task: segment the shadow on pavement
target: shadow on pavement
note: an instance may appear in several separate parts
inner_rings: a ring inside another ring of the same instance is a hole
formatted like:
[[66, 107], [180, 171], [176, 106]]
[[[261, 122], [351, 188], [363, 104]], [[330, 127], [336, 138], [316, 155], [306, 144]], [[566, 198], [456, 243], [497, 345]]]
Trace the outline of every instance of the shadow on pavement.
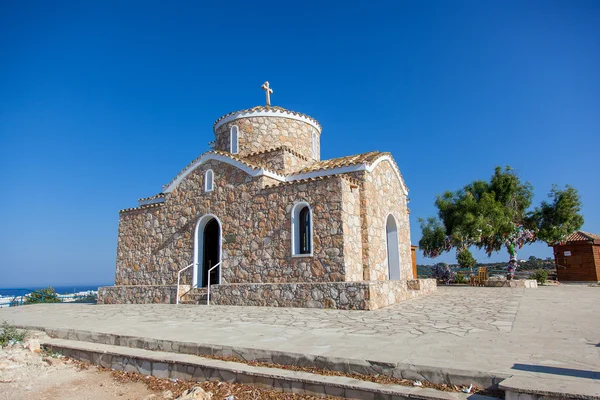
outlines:
[[546, 366], [540, 365], [518, 364], [514, 364], [512, 369], [531, 372], [542, 373], [557, 375], [577, 377], [593, 379], [600, 379], [600, 372], [567, 368]]

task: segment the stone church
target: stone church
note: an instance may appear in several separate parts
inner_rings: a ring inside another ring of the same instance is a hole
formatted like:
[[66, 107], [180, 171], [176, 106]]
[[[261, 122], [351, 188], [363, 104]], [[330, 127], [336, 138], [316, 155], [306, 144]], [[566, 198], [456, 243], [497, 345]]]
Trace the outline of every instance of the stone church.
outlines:
[[305, 114], [270, 105], [271, 90], [267, 82], [263, 85], [268, 104], [230, 113], [218, 118], [213, 127], [215, 139], [210, 145], [211, 149], [190, 163], [154, 196], [140, 199], [137, 207], [120, 210], [119, 218], [115, 286], [100, 288], [98, 303], [206, 303], [208, 285], [210, 304], [360, 309], [375, 309], [436, 290], [435, 281], [419, 279], [414, 275], [412, 266], [407, 188], [398, 167], [390, 153], [374, 151], [356, 155], [325, 160], [320, 157], [322, 128], [318, 121]]

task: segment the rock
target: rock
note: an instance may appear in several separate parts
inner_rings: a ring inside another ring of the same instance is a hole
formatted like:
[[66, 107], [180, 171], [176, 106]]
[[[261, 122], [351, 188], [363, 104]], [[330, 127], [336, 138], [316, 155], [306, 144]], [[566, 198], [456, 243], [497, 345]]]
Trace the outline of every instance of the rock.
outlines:
[[57, 366], [62, 364], [62, 360], [61, 360], [58, 358], [48, 357], [44, 357], [43, 360], [45, 362], [50, 366]]
[[167, 390], [162, 393], [163, 400], [164, 399], [173, 399], [174, 396], [171, 390]]
[[35, 339], [30, 339], [24, 343], [24, 348], [27, 348], [29, 351], [37, 353], [41, 352], [41, 348], [39, 340]]
[[211, 400], [214, 395], [210, 392], [205, 392], [201, 387], [197, 386], [193, 388], [185, 391], [175, 400]]

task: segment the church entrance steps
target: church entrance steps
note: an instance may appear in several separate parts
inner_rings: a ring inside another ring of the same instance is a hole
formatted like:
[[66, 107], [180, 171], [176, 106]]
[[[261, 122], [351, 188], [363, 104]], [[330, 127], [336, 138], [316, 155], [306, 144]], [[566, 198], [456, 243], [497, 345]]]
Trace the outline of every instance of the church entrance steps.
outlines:
[[410, 399], [425, 399], [456, 400], [468, 399], [479, 400], [490, 400], [494, 398], [480, 395], [471, 395], [458, 392], [447, 392], [429, 388], [374, 383], [343, 376], [327, 376], [301, 371], [248, 365], [248, 364], [201, 357], [193, 355], [170, 352], [156, 351], [112, 345], [60, 339], [47, 339], [42, 345], [52, 351], [57, 352], [69, 357], [114, 369], [154, 376], [160, 378], [200, 381], [215, 380], [248, 384], [290, 393], [340, 397], [350, 399], [379, 399], [383, 400]]
[[476, 386], [491, 389], [497, 389], [499, 382], [511, 376], [506, 374], [482, 372], [478, 371], [415, 365], [406, 363], [393, 363], [379, 361], [325, 356], [242, 347], [176, 341], [144, 337], [121, 335], [69, 329], [56, 329], [28, 326], [27, 329], [36, 329], [45, 331], [52, 338], [69, 341], [71, 343], [86, 343], [115, 346], [123, 348], [146, 350], [154, 352], [165, 352], [185, 355], [208, 356], [233, 358], [241, 360], [262, 362], [288, 366], [308, 367], [354, 374], [371, 375], [381, 375], [405, 379], [426, 381], [436, 384], [443, 384], [461, 386], [468, 386], [472, 384]]
[[[206, 304], [207, 298], [207, 288], [191, 288], [181, 294], [179, 303], [182, 304]], [[181, 288], [179, 292], [181, 293]]]

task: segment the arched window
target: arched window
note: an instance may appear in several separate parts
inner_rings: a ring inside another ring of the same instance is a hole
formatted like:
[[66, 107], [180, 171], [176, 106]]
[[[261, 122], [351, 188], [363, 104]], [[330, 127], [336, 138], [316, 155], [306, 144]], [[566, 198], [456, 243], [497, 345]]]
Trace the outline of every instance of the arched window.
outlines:
[[214, 175], [213, 171], [210, 169], [206, 171], [205, 176], [205, 192], [208, 192], [213, 191], [214, 187]]
[[389, 214], [386, 221], [386, 237], [387, 255], [389, 279], [392, 280], [400, 280], [400, 264], [399, 247], [397, 225], [395, 219], [392, 214]]
[[239, 150], [239, 133], [238, 126], [234, 125], [233, 125], [230, 130], [230, 152], [233, 154], [238, 154]]
[[295, 256], [305, 256], [303, 255], [311, 256], [313, 251], [312, 246], [312, 212], [309, 205], [304, 202], [295, 205], [292, 211], [292, 255]]
[[313, 159], [317, 159], [318, 158], [317, 141], [317, 135], [315, 131], [313, 129], [312, 138], [312, 147]]

